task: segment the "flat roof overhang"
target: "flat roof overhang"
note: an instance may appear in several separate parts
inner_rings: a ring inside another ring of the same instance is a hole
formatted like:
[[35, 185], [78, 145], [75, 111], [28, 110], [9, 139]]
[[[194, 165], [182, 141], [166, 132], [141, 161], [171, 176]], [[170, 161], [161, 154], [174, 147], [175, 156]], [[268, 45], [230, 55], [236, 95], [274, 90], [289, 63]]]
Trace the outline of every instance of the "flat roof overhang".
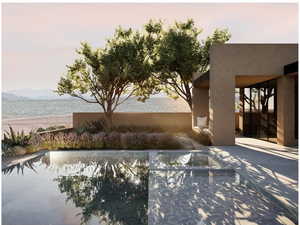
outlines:
[[193, 87], [200, 88], [209, 88], [209, 79], [210, 75], [208, 70], [207, 72], [202, 74], [196, 74], [198, 75], [194, 76], [193, 81]]
[[272, 80], [279, 78], [279, 77], [283, 75], [237, 75], [235, 78], [236, 88], [245, 88], [256, 84], [261, 83]]
[[284, 66], [284, 75], [291, 76], [298, 76], [298, 61], [295, 62]]
[[[236, 75], [235, 78], [235, 87], [238, 88], [244, 88], [255, 84], [260, 83], [278, 78], [283, 75]], [[194, 77], [193, 86], [197, 88], [209, 88], [209, 78], [210, 76], [209, 71], [203, 74], [197, 75]]]

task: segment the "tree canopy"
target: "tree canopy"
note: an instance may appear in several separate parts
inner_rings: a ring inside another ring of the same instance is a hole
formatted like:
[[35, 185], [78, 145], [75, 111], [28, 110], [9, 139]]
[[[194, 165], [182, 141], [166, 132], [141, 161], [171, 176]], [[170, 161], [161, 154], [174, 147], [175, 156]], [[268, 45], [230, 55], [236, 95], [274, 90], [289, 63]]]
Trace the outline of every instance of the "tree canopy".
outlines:
[[209, 70], [209, 51], [212, 45], [216, 43], [223, 43], [229, 40], [230, 36], [229, 32], [225, 29], [216, 29], [213, 33], [204, 40], [199, 40], [199, 36], [203, 30], [196, 26], [193, 20], [190, 19], [185, 22], [176, 22], [171, 26], [167, 27], [160, 21], [154, 21], [150, 20], [144, 27], [142, 32], [132, 30], [131, 28], [127, 29], [117, 28], [112, 38], [108, 39], [104, 48], [93, 48], [86, 42], [81, 43], [81, 47], [77, 51], [79, 58], [75, 60], [73, 64], [67, 66], [67, 71], [61, 78], [58, 84], [57, 93], [61, 95], [66, 94], [76, 97], [90, 103], [94, 103], [99, 104], [104, 112], [107, 130], [111, 130], [112, 126], [112, 115], [118, 106], [132, 96], [137, 96], [139, 101], [144, 101], [152, 95], [162, 91], [172, 98], [176, 98], [180, 97], [184, 99], [192, 110], [192, 83], [193, 75], [198, 72], [203, 73]]
[[209, 51], [212, 45], [218, 43], [223, 43], [229, 40], [230, 35], [227, 29], [216, 29], [211, 36], [209, 36], [204, 40], [200, 41], [199, 36], [203, 30], [196, 26], [193, 20], [190, 19], [185, 22], [175, 22], [175, 24], [169, 27], [165, 27], [162, 21], [151, 21], [145, 25], [146, 37], [148, 50], [151, 57], [154, 74], [155, 78], [160, 81], [160, 90], [164, 91], [168, 96], [175, 98], [181, 97], [186, 101], [192, 110], [192, 84], [193, 74], [197, 72], [204, 73], [209, 69]]
[[79, 98], [89, 103], [96, 103], [100, 105], [104, 112], [108, 129], [112, 128], [112, 114], [118, 106], [130, 97], [134, 95], [144, 99], [150, 94], [142, 91], [141, 86], [147, 87], [147, 80], [151, 74], [151, 68], [145, 47], [144, 38], [140, 33], [129, 29], [118, 28], [112, 38], [108, 40], [105, 48], [100, 48], [94, 49], [87, 43], [81, 43], [81, 47], [77, 51], [79, 57], [72, 65], [68, 65], [66, 74], [59, 81], [57, 89], [57, 93], [61, 95], [66, 94]]

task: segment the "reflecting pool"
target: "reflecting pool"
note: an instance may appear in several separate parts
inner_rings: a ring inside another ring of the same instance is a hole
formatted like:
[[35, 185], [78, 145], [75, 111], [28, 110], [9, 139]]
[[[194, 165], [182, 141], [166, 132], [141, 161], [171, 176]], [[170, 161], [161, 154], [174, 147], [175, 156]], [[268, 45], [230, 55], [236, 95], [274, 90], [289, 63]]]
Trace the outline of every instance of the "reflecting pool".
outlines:
[[86, 224], [132, 225], [157, 224], [165, 225], [172, 224], [186, 225], [223, 224], [245, 224], [249, 222], [266, 225], [279, 224], [293, 224], [281, 208], [253, 188], [233, 170], [223, 169], [221, 165], [207, 154], [195, 152], [127, 152], [105, 151], [59, 151], [55, 152], [48, 152], [44, 156], [33, 159], [21, 164], [2, 170], [2, 225], [63, 225]]

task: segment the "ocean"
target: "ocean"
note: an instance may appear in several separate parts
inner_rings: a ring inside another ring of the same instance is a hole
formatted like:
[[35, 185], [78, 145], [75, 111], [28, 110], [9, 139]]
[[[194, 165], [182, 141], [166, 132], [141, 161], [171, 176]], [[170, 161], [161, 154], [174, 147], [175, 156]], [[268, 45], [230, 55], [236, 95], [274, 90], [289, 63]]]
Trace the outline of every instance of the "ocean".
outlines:
[[[61, 100], [2, 100], [2, 119], [27, 118], [35, 117], [48, 116], [70, 115], [74, 112], [102, 112], [101, 106], [97, 104], [87, 103], [81, 100], [73, 99], [63, 99]], [[134, 98], [129, 99], [118, 107], [116, 111], [119, 112], [191, 112], [186, 102], [181, 99], [175, 100], [165, 97], [154, 97], [147, 100], [145, 103], [139, 102]]]

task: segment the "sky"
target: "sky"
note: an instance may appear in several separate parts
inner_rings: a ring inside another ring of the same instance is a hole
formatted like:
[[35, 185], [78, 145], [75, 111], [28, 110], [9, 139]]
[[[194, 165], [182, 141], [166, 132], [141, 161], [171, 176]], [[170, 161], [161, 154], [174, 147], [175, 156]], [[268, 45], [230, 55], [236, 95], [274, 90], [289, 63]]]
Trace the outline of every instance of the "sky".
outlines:
[[232, 35], [230, 43], [298, 43], [298, 8], [296, 3], [247, 3], [166, 3], [92, 3], [88, 4], [84, 3], [73, 4], [69, 3], [3, 3], [2, 8], [2, 91], [28, 88], [35, 89], [55, 89], [58, 81], [66, 69], [66, 65], [71, 64], [76, 57], [75, 49], [79, 47], [81, 41], [87, 41], [94, 47], [103, 47], [106, 39], [110, 37], [117, 26], [128, 27], [139, 29], [151, 19], [162, 19], [168, 24], [172, 24], [175, 20], [183, 21], [189, 18], [193, 18], [196, 24], [204, 30], [199, 39], [203, 39], [217, 28], [228, 28]]

